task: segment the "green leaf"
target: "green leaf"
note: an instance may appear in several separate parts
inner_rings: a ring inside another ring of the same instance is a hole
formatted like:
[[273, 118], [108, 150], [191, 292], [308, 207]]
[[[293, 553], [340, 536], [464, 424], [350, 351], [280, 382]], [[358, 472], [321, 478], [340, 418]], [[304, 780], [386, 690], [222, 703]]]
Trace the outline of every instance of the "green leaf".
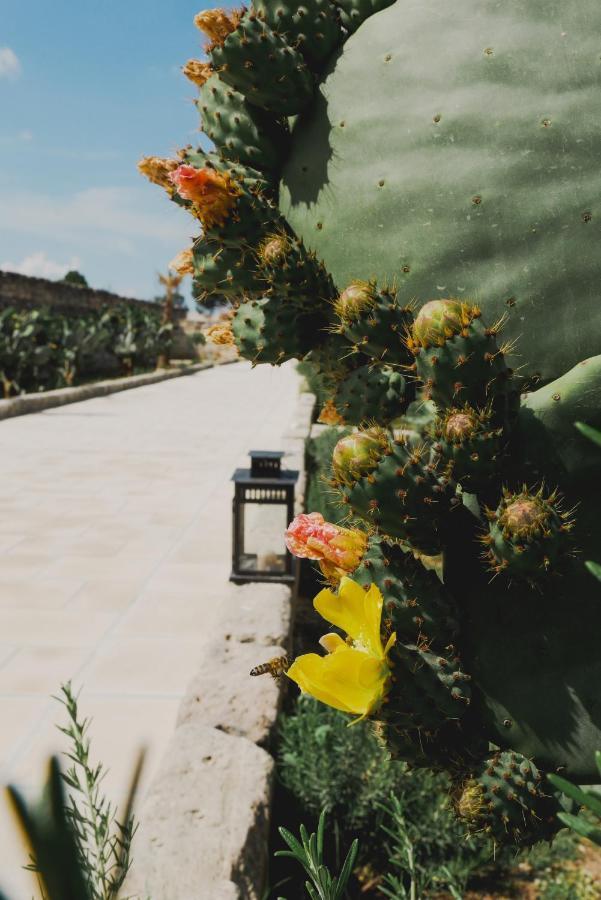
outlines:
[[601, 799], [590, 792], [585, 791], [560, 776], [553, 774], [546, 776], [551, 784], [572, 799], [578, 804], [587, 808], [597, 815], [601, 817]]
[[580, 422], [576, 422], [575, 426], [580, 433], [596, 444], [601, 448], [601, 431], [598, 430], [584, 423]]
[[595, 562], [591, 561], [585, 562], [585, 566], [590, 573], [601, 582], [601, 565]]

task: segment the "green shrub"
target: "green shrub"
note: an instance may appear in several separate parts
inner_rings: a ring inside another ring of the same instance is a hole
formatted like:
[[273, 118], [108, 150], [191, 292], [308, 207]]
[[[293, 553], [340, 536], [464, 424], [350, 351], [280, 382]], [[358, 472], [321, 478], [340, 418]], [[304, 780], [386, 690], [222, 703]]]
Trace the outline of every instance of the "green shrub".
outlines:
[[[281, 718], [278, 766], [280, 780], [300, 805], [302, 814], [317, 817], [322, 809], [347, 843], [355, 836], [359, 838], [362, 864], [376, 875], [390, 870], [386, 884], [402, 899], [401, 886], [411, 880], [405, 863], [407, 842], [411, 844], [413, 870], [420, 884], [445, 885], [453, 884], [464, 885], [473, 873], [493, 863], [493, 850], [489, 840], [480, 836], [469, 838], [448, 807], [449, 782], [446, 775], [420, 769], [410, 770], [405, 763], [393, 760], [370, 722], [360, 722], [348, 727], [348, 717], [306, 696], [300, 696], [291, 713]], [[511, 857], [505, 850], [496, 860], [498, 871], [504, 870]]]
[[8, 397], [26, 392], [37, 392], [69, 386], [105, 372], [107, 360], [127, 374], [133, 371], [134, 367], [151, 368], [170, 343], [172, 326], [162, 324], [160, 310], [147, 309], [137, 305], [124, 303], [118, 306], [97, 310], [92, 309], [67, 315], [54, 309], [18, 310], [11, 307], [0, 311], [0, 378], [3, 396]]

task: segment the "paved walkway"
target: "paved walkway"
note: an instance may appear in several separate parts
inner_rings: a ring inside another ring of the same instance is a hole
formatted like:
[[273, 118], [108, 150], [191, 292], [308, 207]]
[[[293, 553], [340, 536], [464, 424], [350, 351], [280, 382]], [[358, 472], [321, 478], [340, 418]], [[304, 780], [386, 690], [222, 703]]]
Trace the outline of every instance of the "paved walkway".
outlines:
[[[46, 757], [66, 746], [54, 723], [64, 723], [63, 710], [51, 697], [68, 678], [80, 689], [81, 712], [92, 717], [93, 755], [111, 769], [106, 789], [120, 800], [136, 748], [145, 743], [151, 748], [145, 779], [151, 776], [174, 726], [176, 712], [187, 683], [195, 671], [230, 565], [231, 473], [251, 449], [277, 449], [294, 407], [298, 388], [297, 377], [290, 366], [275, 369], [238, 363], [170, 381], [0, 423], [0, 784], [12, 780], [30, 789], [39, 785]], [[32, 896], [29, 877], [20, 872], [21, 851], [3, 805], [0, 801], [0, 886], [16, 899]]]

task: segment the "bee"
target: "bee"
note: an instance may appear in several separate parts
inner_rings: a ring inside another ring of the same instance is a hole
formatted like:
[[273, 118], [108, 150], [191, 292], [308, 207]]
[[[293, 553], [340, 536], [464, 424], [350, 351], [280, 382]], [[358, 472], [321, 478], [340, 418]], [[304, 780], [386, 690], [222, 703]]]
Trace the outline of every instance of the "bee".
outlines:
[[280, 657], [275, 657], [266, 662], [255, 667], [249, 672], [252, 677], [270, 673], [269, 674], [275, 679], [277, 679], [287, 672], [293, 661], [287, 656], [282, 656]]

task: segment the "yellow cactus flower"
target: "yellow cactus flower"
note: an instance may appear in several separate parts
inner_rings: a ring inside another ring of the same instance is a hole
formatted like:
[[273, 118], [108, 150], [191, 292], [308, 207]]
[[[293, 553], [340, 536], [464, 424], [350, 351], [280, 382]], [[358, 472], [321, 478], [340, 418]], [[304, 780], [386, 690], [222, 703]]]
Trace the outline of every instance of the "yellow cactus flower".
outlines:
[[302, 691], [335, 708], [358, 716], [357, 721], [367, 716], [381, 704], [387, 692], [391, 675], [388, 654], [396, 639], [396, 635], [392, 634], [384, 647], [381, 636], [382, 594], [374, 584], [367, 591], [346, 576], [341, 580], [338, 596], [328, 589], [320, 592], [314, 601], [314, 607], [324, 619], [345, 631], [348, 636], [346, 642], [337, 634], [325, 634], [320, 643], [327, 652], [326, 656], [310, 653], [298, 657], [287, 672], [288, 676], [299, 685]]

